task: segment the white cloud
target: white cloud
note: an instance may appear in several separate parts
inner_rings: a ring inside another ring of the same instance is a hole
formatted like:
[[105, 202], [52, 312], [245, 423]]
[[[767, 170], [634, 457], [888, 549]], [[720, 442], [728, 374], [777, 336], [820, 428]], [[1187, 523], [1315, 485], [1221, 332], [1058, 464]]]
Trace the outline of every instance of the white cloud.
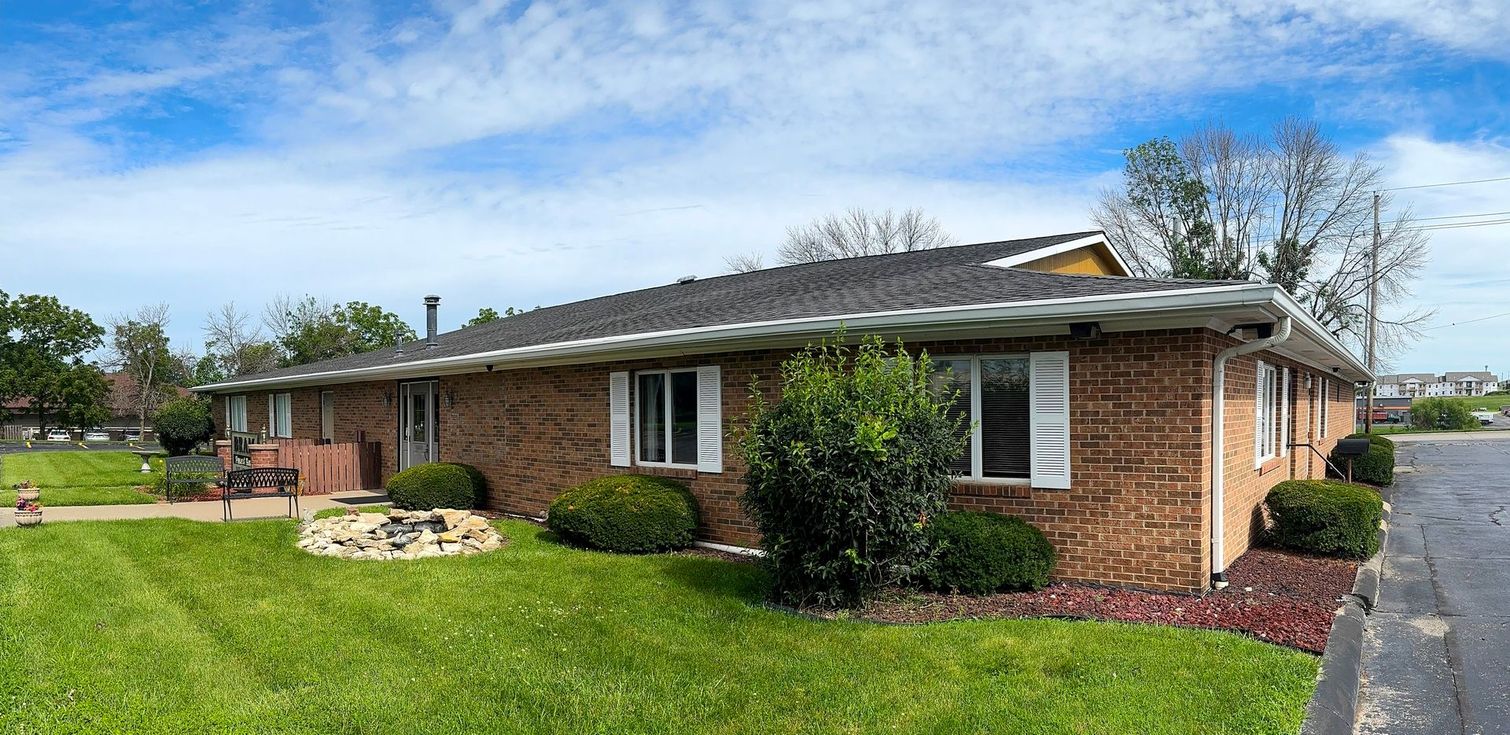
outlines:
[[[1372, 78], [1436, 48], [1473, 53], [1504, 24], [1468, 0], [1432, 5], [1353, 3], [1347, 8], [1098, 0], [1074, 4], [813, 3], [790, 6], [709, 1], [675, 9], [655, 1], [606, 8], [578, 2], [456, 4], [433, 16], [388, 20], [348, 11], [296, 29], [248, 11], [195, 30], [118, 29], [118, 37], [83, 34], [61, 49], [31, 43], [5, 65], [29, 71], [0, 78], [0, 148], [1, 252], [19, 255], [6, 290], [49, 291], [100, 315], [166, 298], [178, 311], [177, 336], [197, 342], [201, 314], [223, 301], [259, 304], [278, 291], [380, 302], [418, 321], [420, 294], [441, 292], [448, 321], [459, 323], [479, 306], [536, 306], [720, 271], [725, 254], [773, 249], [786, 226], [847, 206], [926, 208], [966, 242], [1082, 228], [1101, 173], [1083, 162], [1055, 172], [1056, 155], [1128, 125], [1202, 116], [1203, 96], [1256, 88]], [[245, 136], [226, 145], [143, 162], [91, 138], [84, 125], [155, 103], [163, 91], [205, 98], [223, 107]], [[1425, 157], [1401, 137], [1388, 145], [1388, 159], [1404, 176]], [[1481, 18], [1470, 34], [1447, 34], [1435, 15]], [[113, 62], [124, 47], [133, 55], [125, 69]]]

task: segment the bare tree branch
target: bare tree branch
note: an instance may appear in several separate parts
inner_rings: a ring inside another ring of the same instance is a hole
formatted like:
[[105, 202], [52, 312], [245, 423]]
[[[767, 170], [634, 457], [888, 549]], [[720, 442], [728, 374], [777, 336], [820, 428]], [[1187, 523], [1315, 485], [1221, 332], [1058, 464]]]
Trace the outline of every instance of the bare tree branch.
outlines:
[[831, 214], [813, 221], [802, 227], [788, 227], [785, 240], [778, 250], [778, 261], [785, 265], [896, 252], [907, 252], [956, 244], [956, 239], [942, 229], [937, 220], [918, 209], [908, 209], [898, 215], [889, 209], [876, 213], [852, 207], [841, 215]]
[[746, 273], [760, 270], [764, 268], [763, 255], [757, 251], [751, 253], [731, 255], [724, 258], [727, 273]]

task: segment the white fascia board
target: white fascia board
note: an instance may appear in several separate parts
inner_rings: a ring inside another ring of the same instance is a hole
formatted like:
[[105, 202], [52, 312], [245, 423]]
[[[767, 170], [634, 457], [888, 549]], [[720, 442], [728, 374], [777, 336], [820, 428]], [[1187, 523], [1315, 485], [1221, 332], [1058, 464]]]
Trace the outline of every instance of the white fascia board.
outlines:
[[1132, 269], [1122, 256], [1103, 234], [1097, 234], [989, 261], [983, 264], [998, 267], [1012, 267], [1069, 251], [1098, 244], [1103, 245], [1123, 271], [1123, 275], [1129, 276], [1133, 275]]
[[827, 335], [842, 325], [853, 332], [967, 329], [1095, 320], [1108, 317], [1131, 318], [1185, 313], [1194, 314], [1225, 308], [1271, 305], [1278, 288], [1269, 284], [1247, 283], [1163, 291], [1047, 299], [1028, 301], [860, 313], [691, 328], [536, 345], [379, 366], [256, 379], [227, 381], [195, 387], [194, 392], [209, 393], [433, 376], [477, 371], [488, 365], [501, 369], [525, 365], [613, 360], [653, 349], [707, 352], [710, 344], [734, 350], [733, 344], [777, 337], [806, 337]]
[[1344, 345], [1296, 300], [1281, 288], [1270, 286], [1274, 291], [1274, 301], [1284, 311], [1285, 315], [1291, 316], [1295, 328], [1299, 330], [1308, 338], [1336, 357], [1353, 371], [1352, 379], [1356, 382], [1374, 382], [1376, 377], [1361, 360]]

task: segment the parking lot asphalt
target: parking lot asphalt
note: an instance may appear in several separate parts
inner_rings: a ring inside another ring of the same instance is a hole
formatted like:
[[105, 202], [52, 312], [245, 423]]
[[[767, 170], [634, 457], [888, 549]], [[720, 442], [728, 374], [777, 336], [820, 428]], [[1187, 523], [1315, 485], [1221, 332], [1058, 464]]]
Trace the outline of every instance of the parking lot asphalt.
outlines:
[[1510, 510], [1510, 433], [1475, 432], [1471, 435], [1417, 435], [1399, 443], [1397, 483], [1392, 494], [1392, 512], [1377, 606], [1368, 617], [1364, 638], [1362, 704], [1357, 730], [1361, 735], [1510, 735]]

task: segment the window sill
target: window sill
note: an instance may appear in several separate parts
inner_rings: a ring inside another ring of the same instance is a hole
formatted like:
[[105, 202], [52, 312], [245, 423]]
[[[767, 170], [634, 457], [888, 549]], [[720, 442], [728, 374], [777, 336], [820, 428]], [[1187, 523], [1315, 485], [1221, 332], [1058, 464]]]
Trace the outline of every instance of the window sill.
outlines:
[[1271, 457], [1262, 461], [1257, 469], [1259, 477], [1279, 469], [1283, 463], [1283, 457]]
[[1027, 478], [976, 478], [964, 476], [956, 476], [952, 478], [956, 484], [986, 486], [1010, 486], [1031, 487], [1031, 480]]

